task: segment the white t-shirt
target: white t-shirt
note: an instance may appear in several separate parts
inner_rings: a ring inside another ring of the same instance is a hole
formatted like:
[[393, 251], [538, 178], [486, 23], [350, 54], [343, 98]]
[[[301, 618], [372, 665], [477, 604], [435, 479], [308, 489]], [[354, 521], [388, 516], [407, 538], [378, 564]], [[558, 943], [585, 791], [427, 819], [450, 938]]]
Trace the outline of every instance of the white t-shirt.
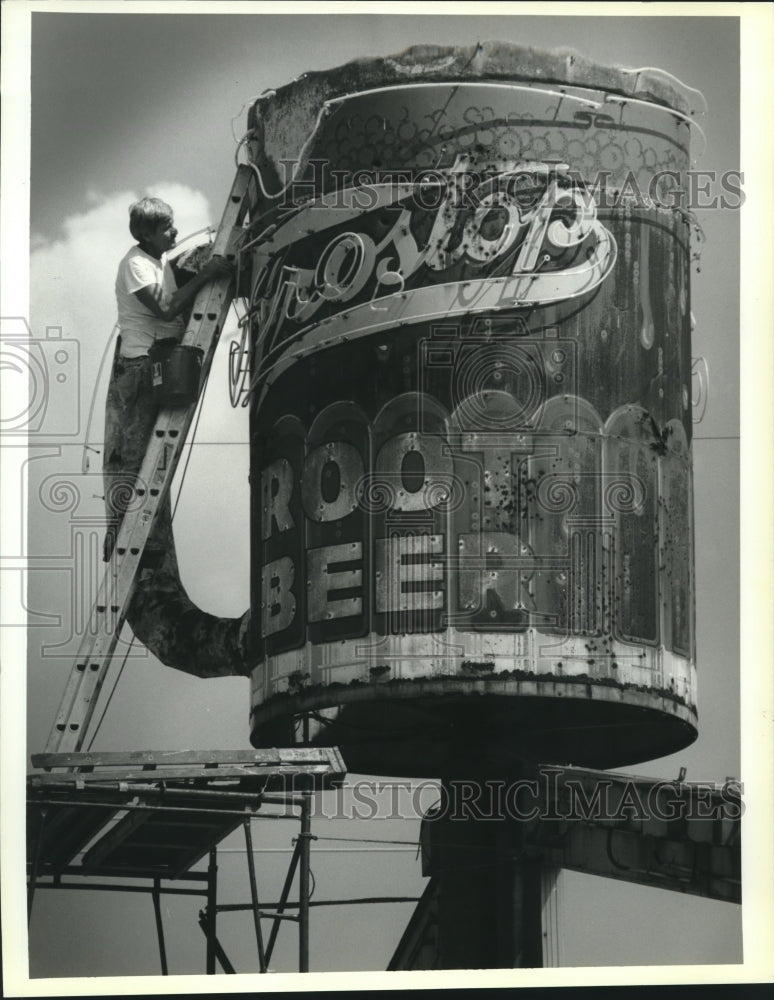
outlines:
[[178, 290], [172, 270], [165, 258], [157, 260], [137, 246], [133, 246], [120, 262], [115, 285], [121, 341], [121, 356], [132, 358], [146, 355], [154, 340], [172, 337], [179, 338], [184, 329], [184, 323], [181, 315], [170, 321], [164, 321], [156, 317], [148, 308], [143, 305], [134, 293], [147, 286], [161, 285], [166, 298]]

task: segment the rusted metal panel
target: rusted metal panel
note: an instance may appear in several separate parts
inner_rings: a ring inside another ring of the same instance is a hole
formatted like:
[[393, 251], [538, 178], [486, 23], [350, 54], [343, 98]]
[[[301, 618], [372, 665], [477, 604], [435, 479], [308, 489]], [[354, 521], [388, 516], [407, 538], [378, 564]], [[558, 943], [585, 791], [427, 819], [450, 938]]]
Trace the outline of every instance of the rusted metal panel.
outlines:
[[660, 637], [658, 598], [659, 570], [658, 531], [658, 448], [660, 444], [660, 435], [651, 416], [640, 407], [628, 406], [613, 415], [608, 423], [605, 443], [607, 466], [617, 485], [609, 493], [608, 508], [615, 522], [614, 541], [613, 624], [614, 634], [625, 642], [656, 644]]
[[693, 514], [690, 452], [681, 425], [673, 423], [667, 426], [667, 450], [661, 465], [660, 504], [663, 575], [663, 594], [665, 623], [668, 630], [665, 640], [673, 651], [689, 658], [693, 656], [693, 562], [692, 558]]
[[599, 635], [603, 629], [604, 597], [601, 579], [603, 514], [601, 491], [603, 483], [601, 421], [591, 406], [574, 396], [554, 396], [546, 403], [542, 424], [543, 432], [526, 469], [523, 506], [530, 547], [538, 557], [535, 575], [533, 622], [542, 631], [555, 631], [559, 635]]

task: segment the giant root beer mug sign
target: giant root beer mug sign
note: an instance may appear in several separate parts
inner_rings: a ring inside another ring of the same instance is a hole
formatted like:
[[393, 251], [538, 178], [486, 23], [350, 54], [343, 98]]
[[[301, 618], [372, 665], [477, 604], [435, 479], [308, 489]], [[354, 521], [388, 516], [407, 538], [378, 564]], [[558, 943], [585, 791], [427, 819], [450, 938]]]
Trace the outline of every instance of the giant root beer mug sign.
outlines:
[[673, 752], [696, 736], [691, 475], [691, 384], [688, 223], [679, 198], [689, 161], [690, 115], [682, 97], [655, 76], [627, 74], [562, 55], [491, 44], [475, 50], [419, 50], [307, 76], [255, 102], [247, 147], [263, 188], [262, 209], [242, 253], [251, 264], [249, 397], [251, 410], [252, 680], [252, 740], [260, 746], [302, 738], [298, 718], [306, 714], [306, 739], [341, 745], [352, 771], [417, 775], [507, 772], [527, 759], [613, 767]]

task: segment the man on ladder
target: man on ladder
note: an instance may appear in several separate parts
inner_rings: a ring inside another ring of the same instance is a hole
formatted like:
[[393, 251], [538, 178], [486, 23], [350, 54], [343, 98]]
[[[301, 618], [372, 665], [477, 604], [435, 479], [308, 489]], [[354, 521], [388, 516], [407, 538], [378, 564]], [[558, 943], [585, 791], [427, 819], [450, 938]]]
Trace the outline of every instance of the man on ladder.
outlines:
[[[181, 289], [163, 259], [176, 240], [172, 210], [163, 203], [135, 211], [137, 248], [127, 256], [132, 262], [118, 278], [135, 319], [119, 314], [121, 337], [109, 391], [105, 459], [108, 516], [112, 519], [106, 551], [109, 560], [46, 746], [46, 752], [64, 754], [80, 751], [134, 592], [140, 569], [153, 569], [145, 560], [148, 541], [155, 534], [163, 546], [169, 523], [168, 493], [203, 385], [206, 381], [223, 324], [234, 295], [234, 273], [245, 220], [253, 200], [249, 191], [254, 174], [248, 165], [240, 165], [237, 171], [212, 247], [213, 261]], [[174, 323], [189, 303], [192, 307], [189, 320], [172, 326], [174, 344], [196, 352], [197, 362], [189, 390], [178, 398], [152, 399], [153, 363], [149, 355], [161, 324]], [[241, 654], [242, 620], [235, 620], [235, 638], [216, 674], [248, 673]], [[200, 676], [215, 676], [208, 667], [203, 671], [190, 670]], [[216, 645], [223, 647], [222, 637], [216, 636]]]
[[129, 230], [137, 242], [120, 261], [115, 286], [118, 314], [119, 337], [106, 402], [103, 471], [108, 522], [104, 550], [104, 561], [109, 562], [158, 413], [153, 391], [151, 352], [156, 344], [178, 344], [185, 331], [183, 313], [206, 283], [214, 278], [233, 275], [233, 267], [221, 257], [214, 257], [195, 275], [178, 288], [179, 273], [165, 257], [175, 245], [177, 232], [171, 207], [158, 198], [143, 198], [130, 207]]

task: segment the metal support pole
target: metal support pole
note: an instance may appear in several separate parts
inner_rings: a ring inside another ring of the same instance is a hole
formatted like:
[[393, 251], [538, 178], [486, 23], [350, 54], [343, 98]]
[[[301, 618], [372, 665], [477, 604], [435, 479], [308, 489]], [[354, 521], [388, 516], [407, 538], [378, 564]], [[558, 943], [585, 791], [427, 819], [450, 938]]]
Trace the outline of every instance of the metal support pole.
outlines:
[[217, 847], [212, 847], [209, 854], [207, 903], [206, 910], [206, 922], [207, 926], [206, 935], [207, 944], [206, 953], [206, 975], [215, 974], [216, 946], [217, 888]]
[[276, 908], [277, 912], [273, 917], [273, 922], [267, 943], [265, 956], [267, 964], [270, 962], [274, 946], [288, 898], [300, 856], [301, 840], [296, 843], [289, 865], [279, 902]]
[[311, 829], [310, 817], [311, 811], [311, 793], [305, 792], [303, 796], [303, 800], [301, 808], [301, 831], [299, 835], [300, 849], [299, 898], [299, 972], [304, 973], [309, 971], [309, 901], [310, 879], [310, 851]]
[[259, 970], [262, 974], [267, 972], [267, 964], [265, 955], [260, 916], [260, 907], [257, 888], [251, 830], [251, 818], [247, 817], [244, 822], [244, 826], [252, 906], [259, 960]]
[[31, 920], [32, 906], [39, 871], [40, 855], [47, 810], [43, 807], [40, 811], [40, 824], [36, 840], [31, 872], [28, 884], [27, 904], [28, 914], [28, 928]]
[[158, 939], [162, 975], [167, 976], [168, 972], [162, 916], [160, 902], [160, 879], [155, 878], [153, 885], [152, 895]]

